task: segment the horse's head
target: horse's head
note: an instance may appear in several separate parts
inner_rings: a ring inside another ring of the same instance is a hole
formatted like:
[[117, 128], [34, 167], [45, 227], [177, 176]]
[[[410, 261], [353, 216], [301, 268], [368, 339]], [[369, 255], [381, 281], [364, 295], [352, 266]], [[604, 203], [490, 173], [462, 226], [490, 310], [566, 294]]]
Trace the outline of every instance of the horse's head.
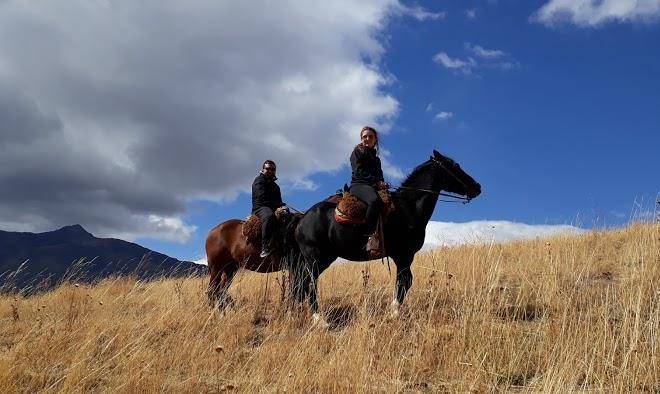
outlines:
[[452, 159], [441, 154], [437, 150], [433, 150], [433, 154], [430, 158], [432, 165], [436, 167], [438, 176], [442, 179], [443, 190], [453, 193], [465, 196], [471, 199], [477, 197], [481, 192], [481, 185], [477, 182], [461, 168], [459, 164]]

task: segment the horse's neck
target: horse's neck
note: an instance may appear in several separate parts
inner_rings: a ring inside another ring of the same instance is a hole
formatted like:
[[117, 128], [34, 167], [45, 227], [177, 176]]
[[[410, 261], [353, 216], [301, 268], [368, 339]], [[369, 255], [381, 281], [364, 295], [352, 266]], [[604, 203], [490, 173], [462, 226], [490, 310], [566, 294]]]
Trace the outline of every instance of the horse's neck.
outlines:
[[402, 198], [400, 198], [400, 203], [405, 205], [407, 209], [404, 209], [412, 216], [409, 220], [414, 227], [425, 227], [433, 214], [438, 198], [438, 194], [441, 190], [440, 185], [435, 185], [431, 179], [427, 180], [421, 179], [408, 186], [412, 189], [403, 189]]
[[429, 222], [434, 210], [437, 203], [438, 198], [437, 194], [426, 193], [421, 199], [417, 213], [421, 223], [425, 226]]
[[405, 220], [413, 227], [420, 227], [425, 228], [433, 213], [438, 198], [436, 194], [422, 192], [417, 198], [412, 198], [408, 196], [399, 203], [406, 205], [404, 212], [410, 217]]

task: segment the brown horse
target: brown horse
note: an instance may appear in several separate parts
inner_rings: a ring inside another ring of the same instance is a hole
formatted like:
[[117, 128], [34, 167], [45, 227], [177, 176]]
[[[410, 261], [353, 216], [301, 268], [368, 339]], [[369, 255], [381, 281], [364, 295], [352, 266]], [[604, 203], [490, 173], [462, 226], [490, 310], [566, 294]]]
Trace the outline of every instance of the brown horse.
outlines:
[[210, 273], [210, 280], [207, 294], [211, 305], [217, 305], [221, 308], [232, 304], [233, 302], [228, 290], [235, 275], [239, 268], [261, 273], [268, 273], [280, 271], [287, 268], [283, 251], [291, 251], [295, 226], [302, 215], [288, 215], [280, 224], [273, 241], [281, 246], [275, 248], [272, 254], [264, 259], [260, 257], [261, 246], [250, 242], [242, 233], [243, 220], [231, 219], [216, 226], [208, 234], [205, 245], [208, 265]]

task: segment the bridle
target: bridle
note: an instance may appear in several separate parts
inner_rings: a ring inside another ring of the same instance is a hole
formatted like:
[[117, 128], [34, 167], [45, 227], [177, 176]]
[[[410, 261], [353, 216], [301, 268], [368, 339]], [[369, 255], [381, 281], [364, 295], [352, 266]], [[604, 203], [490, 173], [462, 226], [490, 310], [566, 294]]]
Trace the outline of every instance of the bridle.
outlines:
[[[466, 204], [470, 202], [472, 198], [445, 193], [441, 191], [440, 192], [428, 189], [416, 188], [403, 186], [399, 186], [395, 189], [404, 189], [425, 192], [433, 194], [440, 196], [450, 197], [456, 200], [437, 200], [441, 202], [458, 203]], [[471, 189], [451, 171], [447, 168], [446, 168], [442, 162], [434, 157], [431, 159], [463, 186], [467, 190]]]
[[459, 203], [466, 204], [470, 202], [471, 198], [440, 192], [435, 191], [427, 189], [417, 188], [402, 186], [393, 187], [398, 190], [403, 189], [417, 191], [448, 197], [456, 199], [457, 200], [445, 200], [439, 199], [438, 202]]

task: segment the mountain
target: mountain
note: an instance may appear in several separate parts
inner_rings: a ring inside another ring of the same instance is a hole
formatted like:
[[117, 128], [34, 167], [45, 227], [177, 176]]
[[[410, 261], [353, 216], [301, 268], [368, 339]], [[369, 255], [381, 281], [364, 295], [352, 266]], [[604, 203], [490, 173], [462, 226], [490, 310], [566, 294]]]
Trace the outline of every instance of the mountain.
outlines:
[[206, 274], [207, 268], [191, 262], [181, 261], [126, 241], [108, 238], [97, 238], [79, 225], [70, 225], [54, 231], [39, 233], [13, 232], [0, 231], [0, 286], [5, 288], [20, 289], [41, 287], [50, 288], [64, 278], [71, 278], [77, 281], [88, 282], [105, 278], [110, 276], [131, 274], [143, 279], [167, 275]]

